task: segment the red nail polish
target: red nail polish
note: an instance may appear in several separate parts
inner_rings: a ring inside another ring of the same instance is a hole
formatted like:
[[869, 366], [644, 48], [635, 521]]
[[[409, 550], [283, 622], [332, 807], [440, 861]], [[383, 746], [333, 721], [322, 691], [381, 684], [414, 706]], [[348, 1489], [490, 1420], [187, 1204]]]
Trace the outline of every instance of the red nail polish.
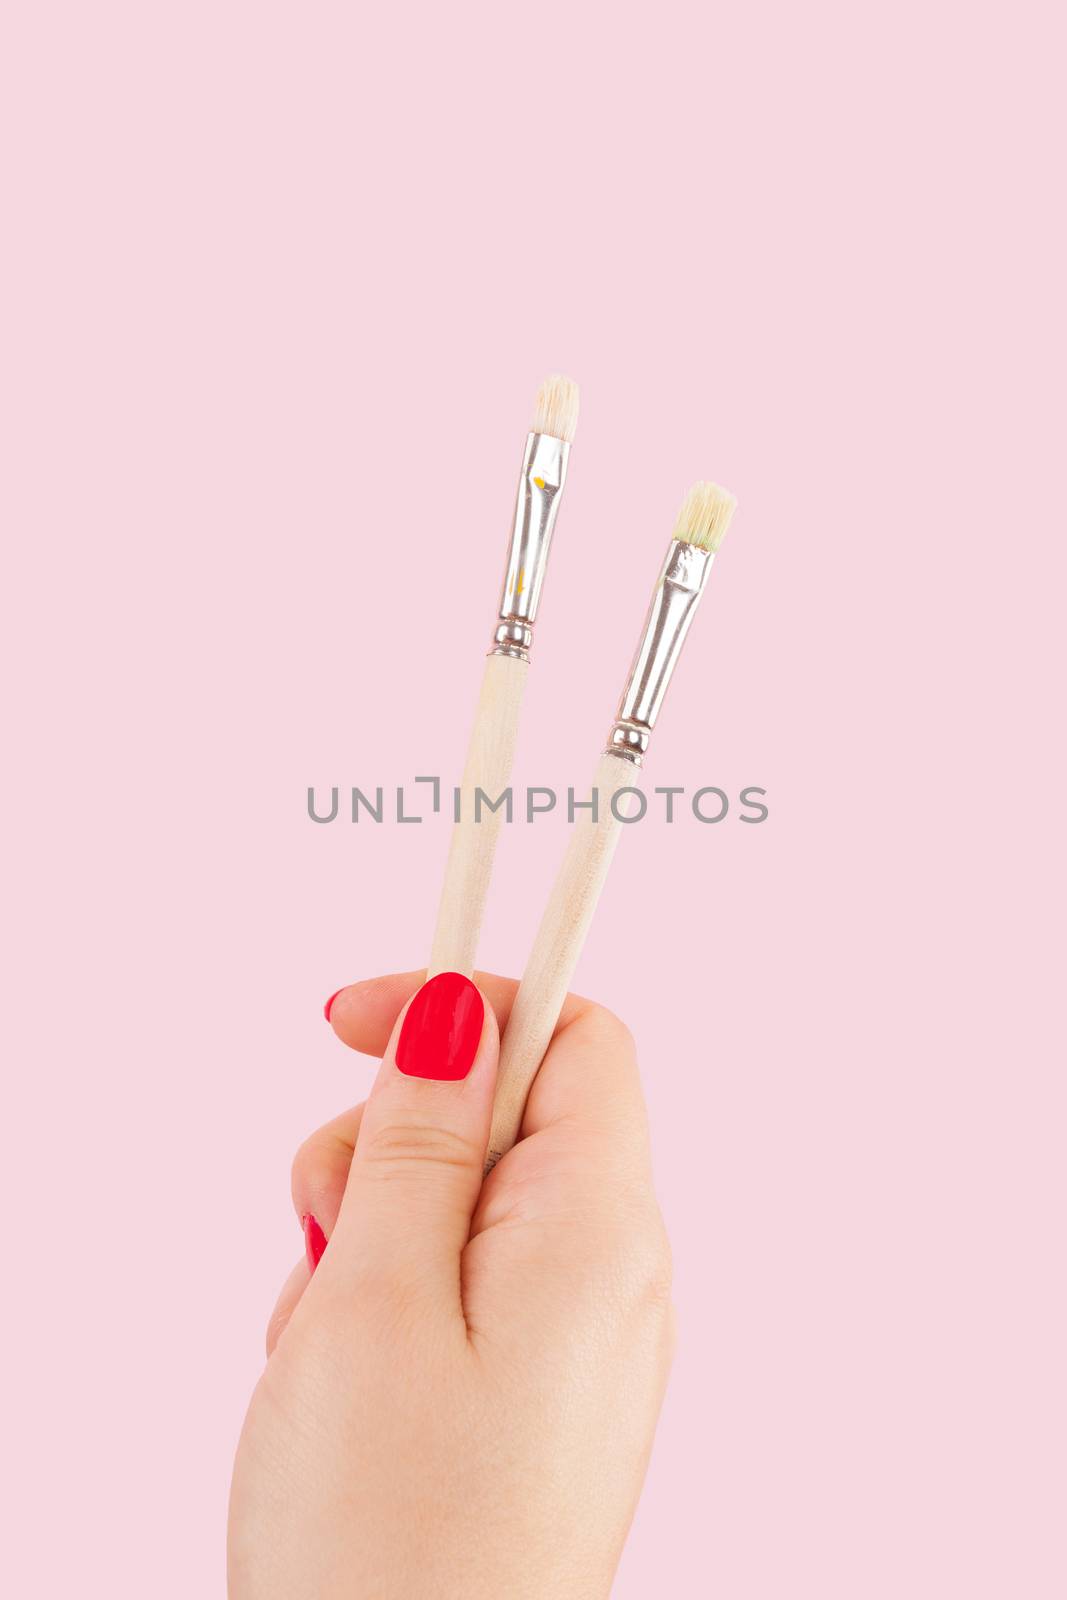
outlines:
[[310, 1271], [314, 1272], [327, 1245], [327, 1239], [321, 1227], [313, 1214], [306, 1214], [302, 1219], [305, 1238], [306, 1257]]
[[405, 1017], [396, 1051], [396, 1065], [406, 1075], [437, 1080], [459, 1080], [466, 1077], [474, 1061], [482, 1031], [484, 1006], [481, 995], [470, 980], [456, 972], [444, 972], [426, 982], [412, 1000]]
[[333, 1004], [337, 997], [342, 992], [340, 988], [329, 997], [324, 1006], [324, 1015], [327, 1021], [329, 1021]]

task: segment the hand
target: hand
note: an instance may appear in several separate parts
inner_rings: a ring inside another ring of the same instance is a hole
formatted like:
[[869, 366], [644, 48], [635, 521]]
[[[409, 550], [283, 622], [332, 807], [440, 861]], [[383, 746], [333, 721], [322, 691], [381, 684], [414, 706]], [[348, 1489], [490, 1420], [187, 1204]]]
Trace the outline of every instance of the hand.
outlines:
[[622, 1023], [597, 1005], [571, 996], [528, 1100], [522, 1141], [482, 1180], [499, 1045], [516, 984], [480, 974], [480, 989], [451, 974], [420, 987], [422, 974], [410, 973], [354, 984], [335, 997], [329, 1019], [342, 1041], [383, 1060], [368, 1101], [313, 1134], [295, 1158], [292, 1187], [298, 1215], [315, 1217], [330, 1241], [313, 1274], [304, 1260], [290, 1274], [269, 1327], [267, 1367], [253, 1395], [237, 1455], [230, 1503], [230, 1600], [552, 1600], [607, 1596], [642, 1483], [669, 1367], [672, 1338], [669, 1253], [651, 1182], [647, 1130], [633, 1043]]

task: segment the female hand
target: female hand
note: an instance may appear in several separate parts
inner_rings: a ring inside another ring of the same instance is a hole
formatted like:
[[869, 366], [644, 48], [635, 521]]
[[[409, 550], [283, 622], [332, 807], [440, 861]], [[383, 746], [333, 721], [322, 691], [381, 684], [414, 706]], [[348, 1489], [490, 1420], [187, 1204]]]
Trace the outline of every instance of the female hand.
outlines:
[[[313, 1273], [303, 1260], [289, 1277], [269, 1327], [268, 1364], [252, 1398], [237, 1454], [230, 1507], [230, 1600], [524, 1600], [606, 1596], [641, 1487], [672, 1349], [669, 1254], [651, 1183], [646, 1124], [632, 1040], [620, 1021], [598, 1006], [571, 996], [528, 1100], [522, 1141], [482, 1180], [500, 1037], [517, 985], [479, 974], [480, 989], [451, 973], [430, 981], [410, 973], [354, 984], [334, 997], [329, 1020], [347, 1045], [383, 1058], [370, 1098], [311, 1137], [296, 1155], [292, 1182], [297, 1213], [315, 1218], [330, 1241]], [[309, 1221], [309, 1256], [321, 1239]]]

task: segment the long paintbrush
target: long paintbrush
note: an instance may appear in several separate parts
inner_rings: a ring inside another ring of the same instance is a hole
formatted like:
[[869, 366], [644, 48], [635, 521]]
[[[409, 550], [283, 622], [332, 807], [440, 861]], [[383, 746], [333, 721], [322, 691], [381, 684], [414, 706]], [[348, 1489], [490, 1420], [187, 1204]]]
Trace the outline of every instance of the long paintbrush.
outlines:
[[536, 616], [578, 416], [578, 386], [566, 377], [548, 377], [539, 390], [532, 429], [526, 443], [498, 621], [488, 657], [462, 781], [427, 976], [446, 971], [472, 975], [502, 813], [486, 802], [496, 803], [509, 783]]

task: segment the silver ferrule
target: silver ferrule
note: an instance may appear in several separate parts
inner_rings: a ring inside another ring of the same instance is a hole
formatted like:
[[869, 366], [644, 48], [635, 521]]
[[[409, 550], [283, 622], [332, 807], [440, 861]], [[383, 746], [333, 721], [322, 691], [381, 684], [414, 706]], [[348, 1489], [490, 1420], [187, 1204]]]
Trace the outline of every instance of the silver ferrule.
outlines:
[[605, 750], [640, 766], [672, 674], [714, 559], [713, 553], [678, 539], [672, 539], [655, 591], [618, 711]]
[[550, 435], [530, 433], [527, 440], [517, 498], [514, 524], [491, 654], [512, 656], [528, 661], [536, 613], [545, 574], [560, 497], [566, 475], [570, 444]]

